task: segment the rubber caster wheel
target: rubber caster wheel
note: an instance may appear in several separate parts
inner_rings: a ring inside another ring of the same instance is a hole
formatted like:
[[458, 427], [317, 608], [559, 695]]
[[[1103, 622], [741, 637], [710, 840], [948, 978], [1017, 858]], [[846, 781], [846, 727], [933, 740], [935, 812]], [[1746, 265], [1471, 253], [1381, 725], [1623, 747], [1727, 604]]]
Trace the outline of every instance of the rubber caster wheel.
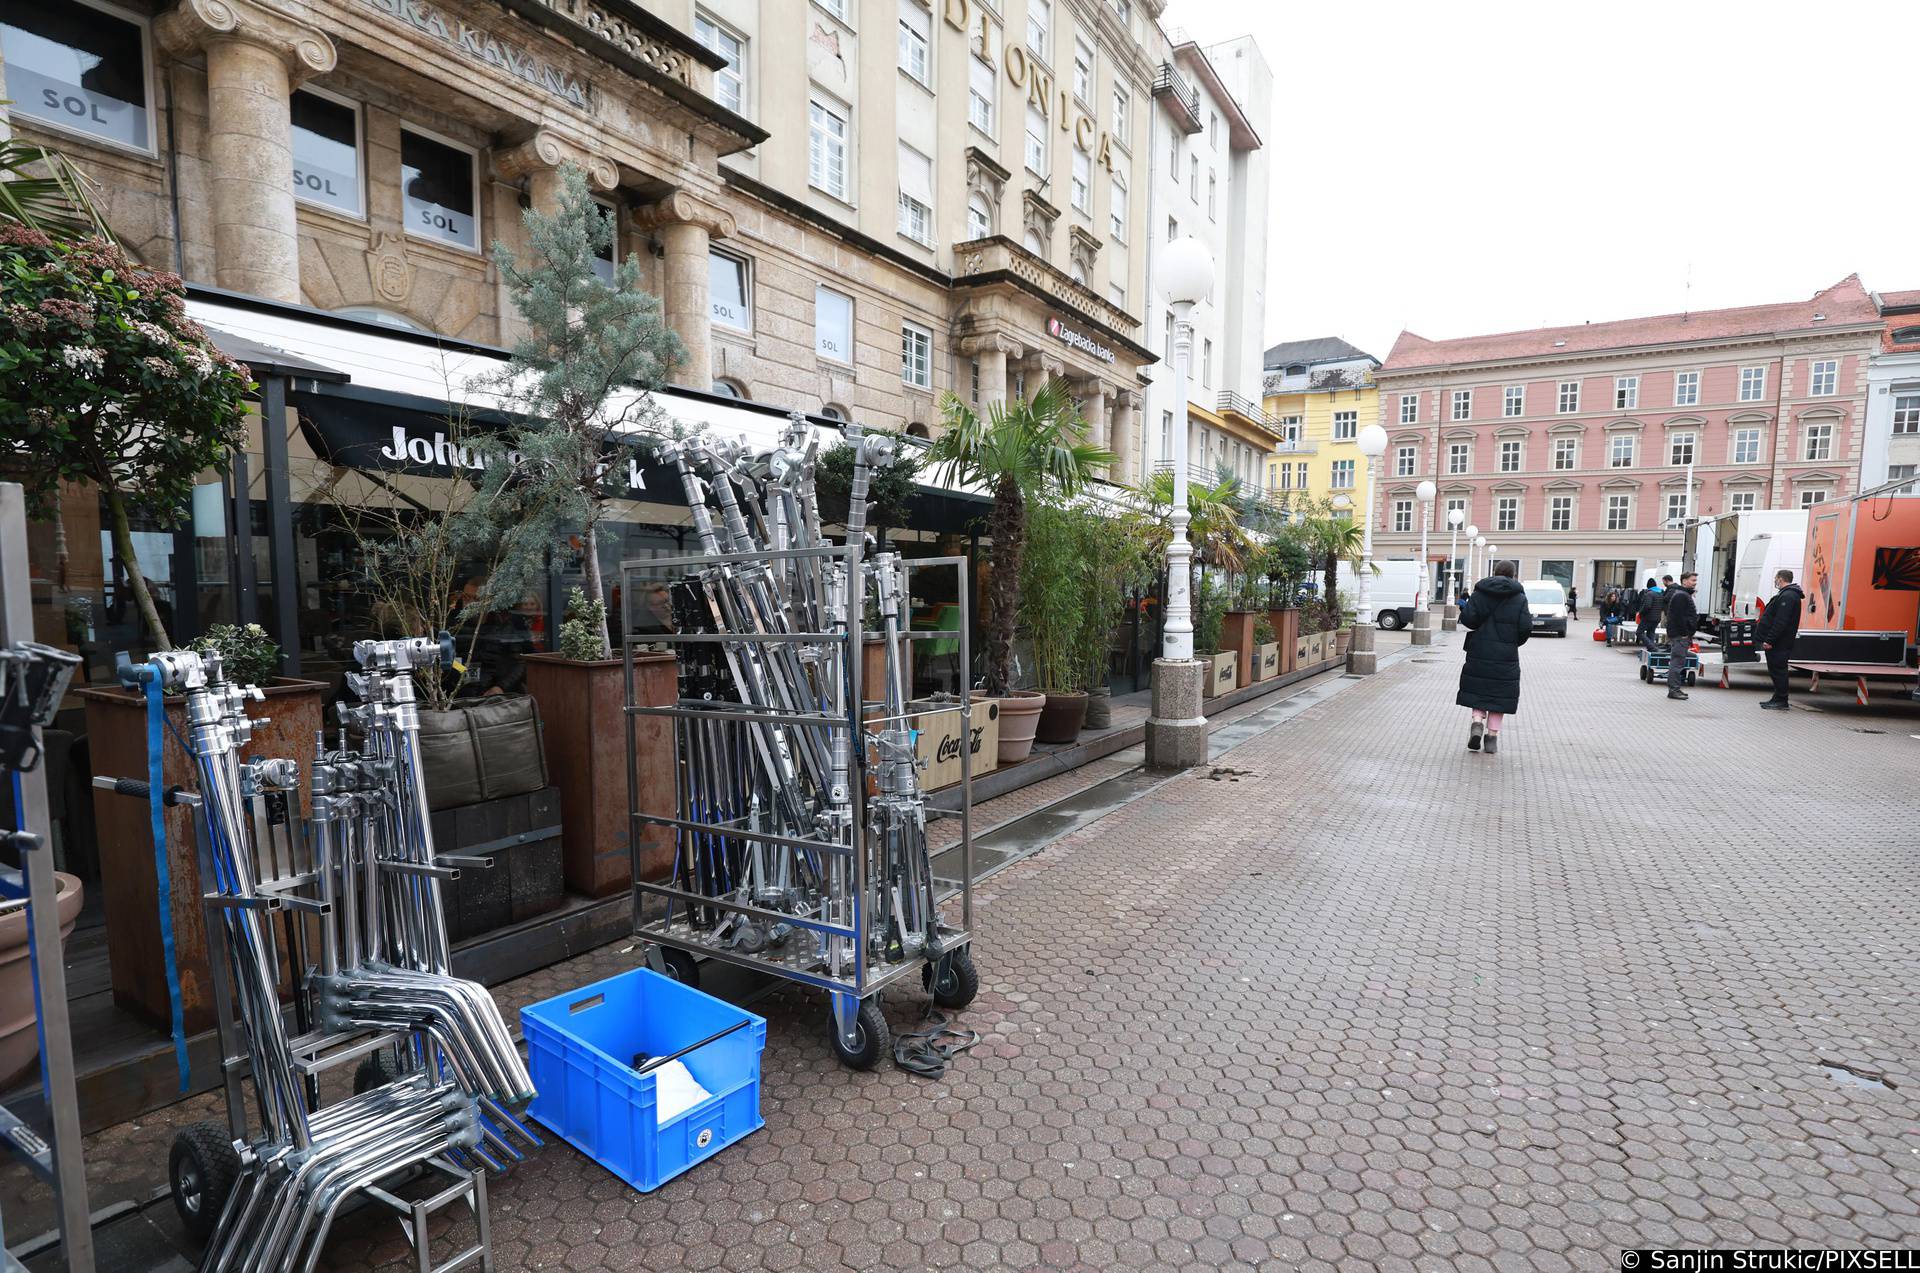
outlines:
[[979, 974], [971, 956], [970, 947], [962, 947], [922, 970], [923, 984], [930, 992], [937, 1007], [956, 1010], [966, 1008], [976, 998], [979, 987]]
[[1640, 679], [1644, 682], [1651, 682], [1651, 676], [1650, 669], [1643, 664], [1639, 670]]
[[396, 1060], [390, 1049], [384, 1047], [365, 1058], [355, 1070], [353, 1082], [353, 1094], [358, 1096], [396, 1081], [400, 1076], [400, 1071]]
[[169, 1182], [174, 1204], [184, 1227], [198, 1243], [204, 1244], [211, 1238], [241, 1171], [241, 1161], [226, 1126], [211, 1122], [199, 1122], [181, 1129], [176, 1135], [169, 1156]]
[[1692, 686], [1696, 684], [1697, 680], [1697, 673], [1693, 671], [1689, 671], [1685, 674], [1684, 681], [1687, 686]]
[[827, 1025], [831, 1044], [837, 1057], [843, 1065], [856, 1070], [873, 1070], [891, 1050], [891, 1031], [878, 1001], [873, 997], [861, 1001], [857, 1015], [854, 1046], [850, 1048], [841, 1035], [835, 1014], [829, 1009]]
[[665, 975], [681, 984], [697, 989], [700, 984], [700, 975], [697, 962], [692, 954], [682, 949], [670, 947], [660, 947], [659, 952], [663, 962]]

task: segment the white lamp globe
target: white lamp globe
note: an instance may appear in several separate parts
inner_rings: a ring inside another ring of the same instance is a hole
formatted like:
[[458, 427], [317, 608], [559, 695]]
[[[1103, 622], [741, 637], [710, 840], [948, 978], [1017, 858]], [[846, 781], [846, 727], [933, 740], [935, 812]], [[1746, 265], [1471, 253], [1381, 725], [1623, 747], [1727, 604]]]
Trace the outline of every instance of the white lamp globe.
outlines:
[[1487, 544], [1487, 553], [1491, 556], [1499, 551], [1497, 545], [1493, 544]]
[[[1416, 496], [1422, 503], [1429, 503], [1435, 498], [1437, 491], [1436, 485], [1430, 480], [1424, 480], [1416, 486]], [[1462, 510], [1454, 510], [1456, 514]]]
[[1463, 509], [1458, 508], [1454, 508], [1449, 510], [1447, 515], [1449, 524], [1457, 528], [1461, 526], [1465, 519], [1465, 513]]
[[1487, 542], [1484, 536], [1476, 536], [1473, 541], [1476, 548], [1486, 548]]
[[1371, 458], [1380, 457], [1387, 447], [1387, 432], [1377, 424], [1370, 424], [1359, 431], [1356, 441], [1358, 448], [1362, 455]]
[[1464, 534], [1479, 544], [1484, 544], [1484, 540], [1478, 538], [1479, 532], [1478, 526], [1469, 524], [1465, 529]]
[[1204, 243], [1192, 236], [1185, 236], [1168, 244], [1160, 256], [1158, 272], [1163, 292], [1170, 304], [1190, 304], [1200, 302], [1212, 291], [1214, 280], [1214, 262]]

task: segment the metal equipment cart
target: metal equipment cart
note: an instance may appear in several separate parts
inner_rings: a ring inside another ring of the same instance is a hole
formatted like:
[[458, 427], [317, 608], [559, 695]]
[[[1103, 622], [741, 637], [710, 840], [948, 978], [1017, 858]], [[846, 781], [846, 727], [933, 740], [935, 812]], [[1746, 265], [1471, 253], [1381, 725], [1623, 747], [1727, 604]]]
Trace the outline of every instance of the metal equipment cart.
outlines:
[[[916, 971], [940, 1007], [964, 1007], [979, 987], [972, 957], [971, 746], [961, 750], [959, 926], [943, 920], [928, 852], [914, 718], [944, 711], [961, 715], [963, 738], [972, 740], [972, 700], [910, 710], [907, 653], [913, 640], [959, 640], [960, 667], [969, 667], [966, 558], [903, 558], [868, 551], [864, 527], [869, 468], [890, 455], [893, 438], [847, 429], [856, 453], [845, 542], [826, 541], [812, 483], [816, 439], [797, 413], [776, 449], [758, 455], [696, 437], [673, 447], [702, 551], [695, 555], [621, 562], [622, 596], [628, 605], [665, 580], [674, 604], [675, 632], [639, 633], [623, 621], [635, 932], [657, 970], [696, 983], [701, 955], [829, 991], [832, 1044], [844, 1064], [869, 1069], [889, 1052], [890, 1031], [875, 996]], [[675, 813], [640, 807], [637, 727], [646, 716], [670, 720], [676, 755]], [[910, 631], [908, 601], [915, 572], [955, 570], [959, 629]], [[636, 701], [635, 648], [664, 643], [679, 653], [679, 699], [670, 706]], [[667, 883], [644, 878], [638, 846], [649, 824], [673, 828], [674, 870]], [[863, 662], [879, 649], [880, 687], [863, 685]], [[871, 583], [878, 629], [867, 629]]]
[[[1671, 660], [1669, 648], [1665, 643], [1642, 649], [1639, 672], [1640, 678], [1643, 682], [1656, 685], [1666, 683]], [[1684, 683], [1690, 686], [1696, 683], [1701, 665], [1699, 652], [1690, 646], [1684, 666]]]

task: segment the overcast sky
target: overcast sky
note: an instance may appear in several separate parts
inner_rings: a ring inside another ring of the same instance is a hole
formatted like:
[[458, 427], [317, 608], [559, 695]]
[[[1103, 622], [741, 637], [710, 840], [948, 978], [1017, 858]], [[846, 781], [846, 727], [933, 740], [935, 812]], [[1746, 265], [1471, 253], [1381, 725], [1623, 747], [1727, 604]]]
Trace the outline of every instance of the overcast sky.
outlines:
[[1920, 4], [1910, 0], [1829, 0], [1812, 7], [1761, 0], [1525, 0], [1339, 0], [1170, 0], [1162, 25], [1185, 28], [1203, 45], [1252, 33], [1276, 77], [1272, 119], [1256, 123], [1271, 158], [1266, 341], [1340, 334], [1383, 360], [1402, 328], [1436, 338], [1802, 298], [1856, 271], [1870, 290], [1920, 289], [1920, 144], [1911, 126], [1920, 98]]

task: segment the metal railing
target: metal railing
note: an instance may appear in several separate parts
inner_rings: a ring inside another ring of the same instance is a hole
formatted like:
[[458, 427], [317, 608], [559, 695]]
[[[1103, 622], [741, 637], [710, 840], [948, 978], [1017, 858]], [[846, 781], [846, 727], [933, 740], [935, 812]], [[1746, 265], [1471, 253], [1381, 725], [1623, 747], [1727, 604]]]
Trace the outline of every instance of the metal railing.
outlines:
[[1203, 126], [1199, 110], [1199, 99], [1197, 89], [1189, 85], [1170, 62], [1163, 62], [1159, 67], [1151, 86], [1151, 92], [1156, 97], [1169, 99], [1177, 103], [1186, 114], [1185, 121], [1179, 121], [1184, 132], [1190, 135], [1199, 132]]

